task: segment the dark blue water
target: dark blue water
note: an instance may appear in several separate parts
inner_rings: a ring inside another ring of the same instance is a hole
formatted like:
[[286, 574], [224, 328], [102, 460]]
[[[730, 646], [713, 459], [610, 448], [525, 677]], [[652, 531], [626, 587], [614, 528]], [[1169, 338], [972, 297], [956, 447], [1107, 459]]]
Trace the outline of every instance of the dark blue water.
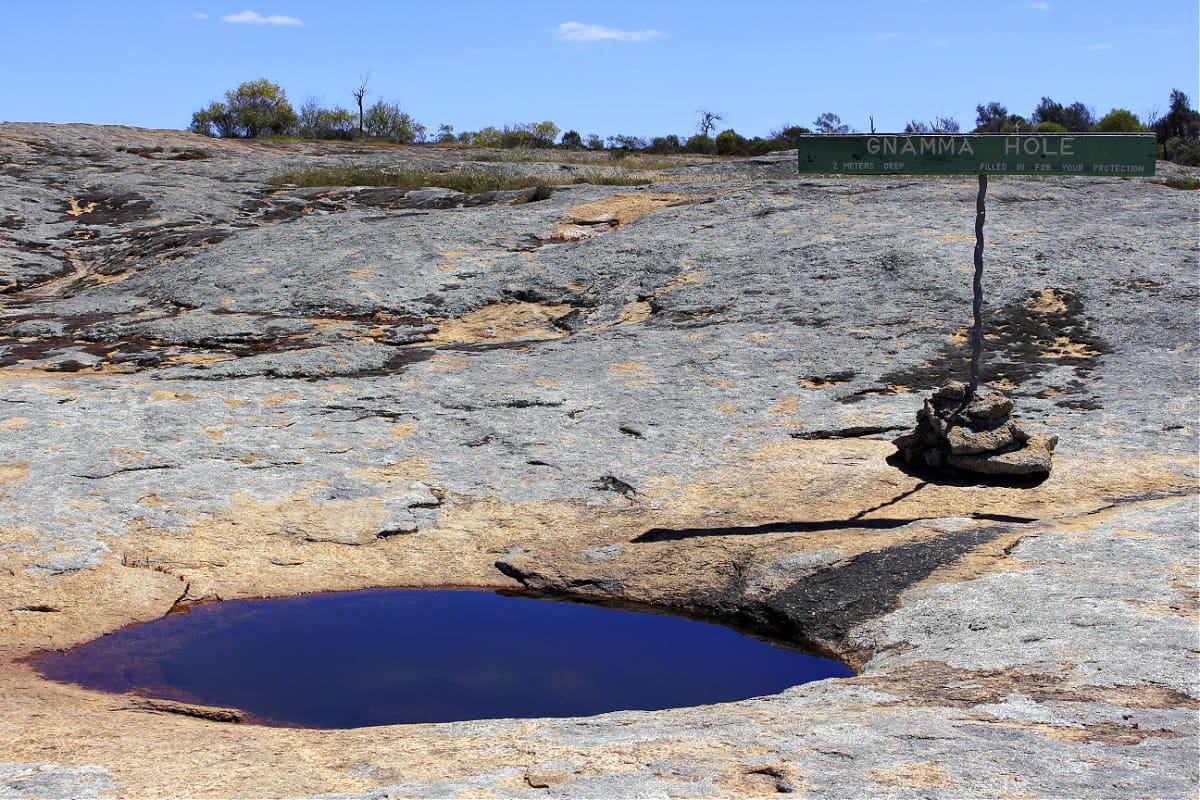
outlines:
[[735, 700], [772, 693], [809, 681], [852, 674], [844, 664], [771, 646], [721, 626], [678, 617], [477, 591], [380, 589], [289, 598], [211, 603], [117, 632], [67, 651], [42, 654], [34, 663], [46, 677], [102, 690], [241, 709], [257, 722], [325, 728], [514, 717], [577, 716], [632, 709], [652, 710]]

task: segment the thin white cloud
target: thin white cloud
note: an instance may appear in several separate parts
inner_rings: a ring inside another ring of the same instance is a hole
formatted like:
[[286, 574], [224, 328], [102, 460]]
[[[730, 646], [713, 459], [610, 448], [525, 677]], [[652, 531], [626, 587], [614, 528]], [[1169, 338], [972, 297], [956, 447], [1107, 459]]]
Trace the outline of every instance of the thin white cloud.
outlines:
[[1026, 8], [1032, 11], [1045, 12], [1051, 11], [1052, 7], [1049, 3], [1043, 2], [1035, 2], [1026, 4]]
[[1109, 43], [1100, 43], [1087, 46], [1085, 49], [1089, 51], [1100, 51], [1112, 49], [1113, 45]]
[[248, 10], [236, 14], [232, 14], [222, 17], [223, 21], [228, 23], [243, 24], [294, 26], [303, 25], [302, 21], [295, 17], [279, 15], [264, 16], [254, 11]]
[[575, 21], [561, 23], [556, 30], [557, 37], [565, 41], [577, 43], [587, 43], [601, 41], [615, 41], [641, 43], [652, 41], [662, 36], [661, 32], [656, 30], [624, 31], [600, 25], [587, 24]]
[[891, 40], [899, 38], [899, 34], [895, 32], [885, 32], [887, 33], [878, 34], [872, 38], [876, 41], [882, 41]]
[[198, 20], [206, 20], [209, 15], [203, 12], [193, 12], [192, 18]]

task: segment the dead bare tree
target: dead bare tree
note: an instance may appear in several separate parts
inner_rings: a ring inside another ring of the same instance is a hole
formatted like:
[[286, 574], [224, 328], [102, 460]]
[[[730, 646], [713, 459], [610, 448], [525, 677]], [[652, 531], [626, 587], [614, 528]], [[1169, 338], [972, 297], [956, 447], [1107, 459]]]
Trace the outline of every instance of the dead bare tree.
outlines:
[[360, 139], [364, 134], [364, 99], [367, 92], [367, 87], [370, 75], [370, 70], [367, 75], [361, 79], [360, 83], [351, 93], [357, 102], [359, 114], [359, 131]]
[[699, 133], [705, 137], [709, 137], [716, 126], [716, 123], [724, 120], [722, 115], [705, 108], [701, 108], [696, 111], [700, 116], [700, 120], [698, 124]]

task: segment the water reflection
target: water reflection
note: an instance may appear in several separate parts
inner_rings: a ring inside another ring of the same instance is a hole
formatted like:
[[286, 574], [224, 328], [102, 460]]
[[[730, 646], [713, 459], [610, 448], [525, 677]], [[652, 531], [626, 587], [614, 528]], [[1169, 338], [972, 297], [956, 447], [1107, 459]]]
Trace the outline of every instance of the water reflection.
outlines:
[[115, 693], [134, 692], [158, 698], [242, 709], [258, 722], [325, 728], [513, 717], [580, 716], [627, 709], [651, 710], [734, 700], [776, 692], [808, 681], [851, 674], [842, 663], [774, 647], [717, 625], [677, 617], [477, 591], [379, 589], [289, 598], [212, 603], [123, 630], [65, 652], [41, 654], [34, 663], [45, 676]]

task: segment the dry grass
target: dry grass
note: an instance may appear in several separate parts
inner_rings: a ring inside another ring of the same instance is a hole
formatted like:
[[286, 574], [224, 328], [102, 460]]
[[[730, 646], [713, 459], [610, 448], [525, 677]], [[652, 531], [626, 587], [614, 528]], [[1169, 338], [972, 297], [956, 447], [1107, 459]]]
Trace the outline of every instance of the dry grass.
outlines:
[[1194, 175], [1175, 175], [1158, 178], [1152, 178], [1151, 182], [1167, 186], [1171, 188], [1182, 190], [1195, 190], [1200, 189], [1200, 178]]
[[476, 151], [471, 153], [471, 160], [481, 162], [514, 163], [545, 163], [613, 167], [630, 170], [657, 171], [695, 164], [712, 163], [727, 160], [720, 157], [690, 154], [666, 154], [628, 153], [624, 151], [542, 151], [514, 150], [510, 151]]
[[590, 184], [624, 186], [646, 185], [653, 182], [653, 178], [643, 174], [596, 172], [577, 173], [570, 176], [552, 178], [481, 170], [463, 170], [451, 172], [436, 172], [408, 167], [346, 167], [322, 169], [291, 170], [274, 177], [268, 182], [273, 185], [290, 185], [303, 187], [354, 186], [388, 187], [413, 189], [431, 187], [445, 188], [471, 194], [492, 191], [511, 191], [536, 187], [585, 183]]

